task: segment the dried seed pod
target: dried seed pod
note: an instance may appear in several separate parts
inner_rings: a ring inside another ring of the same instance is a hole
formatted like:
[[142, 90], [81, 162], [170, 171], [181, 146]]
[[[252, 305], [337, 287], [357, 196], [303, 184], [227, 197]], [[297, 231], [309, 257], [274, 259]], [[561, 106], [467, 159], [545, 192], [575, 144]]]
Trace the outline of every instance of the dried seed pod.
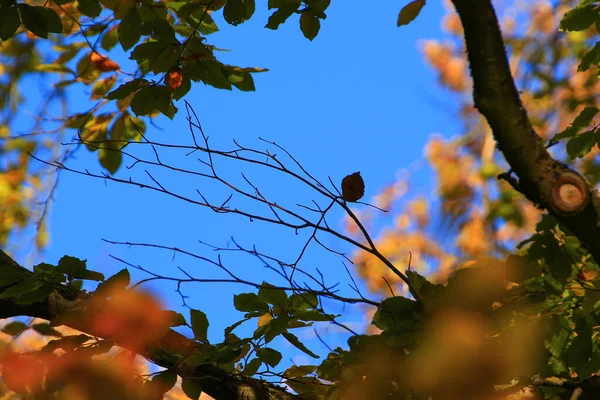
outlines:
[[172, 90], [174, 90], [181, 86], [182, 82], [182, 75], [181, 68], [177, 67], [171, 69], [167, 75], [166, 78], [166, 85]]
[[343, 178], [341, 185], [342, 189], [342, 198], [346, 201], [351, 202], [355, 202], [362, 198], [364, 194], [365, 189], [365, 185], [363, 179], [360, 174], [360, 172], [356, 172]]

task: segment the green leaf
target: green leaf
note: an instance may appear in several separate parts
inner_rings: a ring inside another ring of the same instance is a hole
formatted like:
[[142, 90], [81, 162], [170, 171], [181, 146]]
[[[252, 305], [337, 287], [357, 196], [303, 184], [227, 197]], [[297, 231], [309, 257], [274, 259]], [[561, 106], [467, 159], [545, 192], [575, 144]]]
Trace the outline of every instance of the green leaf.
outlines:
[[29, 278], [9, 287], [0, 294], [0, 298], [6, 298], [17, 297], [26, 293], [32, 292], [39, 288], [43, 286], [43, 282], [36, 278]]
[[314, 358], [319, 358], [319, 356], [315, 354], [306, 347], [294, 334], [287, 332], [283, 332], [282, 335], [293, 345], [305, 353]]
[[7, 324], [2, 327], [2, 332], [12, 336], [15, 336], [19, 334], [26, 329], [27, 329], [27, 325], [24, 323], [19, 321], [15, 321]]
[[402, 322], [407, 320], [409, 325], [414, 324], [414, 314], [419, 304], [414, 301], [401, 296], [384, 299], [373, 317], [372, 324], [384, 331], [392, 330], [396, 330], [402, 327]]
[[127, 269], [123, 269], [111, 277], [110, 277], [105, 281], [99, 284], [95, 292], [95, 293], [103, 295], [107, 295], [122, 291], [129, 285], [130, 281], [130, 275]]
[[21, 22], [17, 6], [13, 4], [8, 7], [0, 7], [0, 40], [7, 40], [12, 37], [17, 30], [20, 26]]
[[32, 328], [41, 335], [58, 337], [62, 337], [62, 334], [50, 326], [49, 324], [45, 323], [39, 323], [33, 325]]
[[147, 60], [150, 71], [157, 73], [166, 72], [175, 66], [176, 66], [179, 58], [179, 47], [163, 41], [158, 41], [154, 42], [148, 42], [137, 45], [131, 54], [131, 57], [140, 63]]
[[113, 176], [118, 170], [122, 163], [121, 143], [112, 141], [111, 142], [104, 143], [102, 147], [99, 149], [98, 158], [102, 167], [106, 169]]
[[188, 62], [184, 64], [183, 69], [184, 73], [188, 75], [193, 81], [201, 81], [216, 88], [222, 89], [231, 90], [231, 84], [222, 64], [215, 61], [206, 60], [208, 61], [198, 62]]
[[242, 23], [251, 18], [255, 11], [255, 0], [228, 0], [225, 4], [223, 11], [223, 15], [225, 20], [230, 24], [236, 26]]
[[147, 115], [157, 110], [172, 119], [177, 111], [177, 108], [173, 105], [170, 91], [166, 86], [160, 85], [154, 86], [146, 86], [141, 88], [135, 95], [131, 103], [131, 110], [137, 115]]
[[308, 321], [325, 322], [329, 322], [333, 321], [337, 316], [332, 314], [327, 314], [323, 312], [316, 310], [301, 310], [293, 313], [295, 317], [301, 320]]
[[398, 17], [397, 26], [401, 26], [409, 24], [411, 22], [418, 16], [425, 4], [425, 0], [414, 0], [402, 8], [400, 12]]
[[117, 19], [123, 19], [127, 14], [132, 7], [134, 7], [137, 2], [136, 0], [100, 0], [101, 4], [102, 4], [106, 7], [114, 12], [114, 17]]
[[40, 64], [36, 66], [35, 65], [35, 70], [43, 72], [67, 73], [69, 73], [75, 75], [75, 72], [65, 65], [52, 63], [53, 64]]
[[262, 364], [262, 360], [258, 358], [254, 358], [254, 359], [247, 363], [242, 372], [242, 374], [249, 377], [253, 375], [257, 372], [259, 368]]
[[256, 352], [258, 357], [265, 363], [271, 366], [271, 367], [275, 367], [281, 361], [282, 357], [281, 353], [273, 349], [269, 348], [260, 348], [256, 350]]
[[[590, 317], [581, 315], [576, 321], [575, 331], [577, 335], [572, 341], [567, 352], [568, 365], [573, 368], [579, 377], [586, 378], [600, 369], [600, 357], [592, 341], [593, 330], [592, 326], [595, 325]], [[575, 312], [573, 318], [580, 314]]]
[[285, 290], [277, 288], [274, 286], [266, 282], [263, 282], [258, 292], [258, 298], [270, 304], [281, 307], [286, 307], [288, 298]]
[[279, 25], [283, 23], [297, 10], [301, 3], [298, 1], [287, 1], [279, 7], [269, 18], [267, 23], [266, 28], [274, 30], [278, 29]]
[[238, 311], [247, 312], [259, 312], [261, 315], [269, 311], [268, 304], [260, 299], [256, 294], [252, 293], [241, 293], [243, 294], [234, 295], [234, 306]]
[[180, 86], [174, 90], [172, 91], [173, 99], [178, 100], [180, 100], [184, 95], [188, 93], [191, 88], [191, 81], [188, 76], [184, 73], [183, 75], [182, 73], [182, 81]]
[[148, 85], [148, 80], [137, 78], [139, 79], [134, 79], [121, 85], [116, 89], [109, 93], [106, 97], [108, 99], [124, 99], [132, 93], [136, 91], [142, 86]]
[[251, 319], [249, 318], [245, 318], [241, 320], [240, 320], [229, 326], [224, 329], [224, 336], [226, 337], [231, 334], [233, 330], [243, 323]]
[[209, 322], [205, 313], [201, 311], [192, 309], [190, 312], [191, 324], [195, 339], [200, 339], [207, 340], [207, 333], [209, 325]]
[[72, 278], [77, 278], [81, 279], [87, 269], [86, 262], [88, 260], [82, 260], [75, 257], [68, 256], [64, 255], [59, 261], [57, 268], [58, 271]]
[[127, 145], [131, 140], [138, 141], [140, 140], [145, 131], [145, 122], [138, 118], [131, 116], [128, 112], [123, 112], [116, 120], [110, 130], [110, 136], [117, 149], [121, 149]]
[[41, 302], [47, 299], [47, 298], [54, 290], [53, 286], [46, 284], [42, 284], [41, 286], [33, 290], [28, 291], [18, 296], [15, 302], [20, 305], [36, 303], [37, 302]]
[[118, 26], [118, 38], [121, 45], [124, 50], [128, 50], [139, 41], [141, 34], [142, 23], [138, 7], [132, 7], [128, 13]]
[[571, 159], [579, 158], [583, 157], [588, 154], [596, 143], [596, 135], [595, 131], [588, 131], [580, 134], [570, 139], [567, 144], [566, 149], [568, 154]]
[[564, 130], [553, 137], [552, 141], [561, 139], [566, 138], [573, 137], [583, 128], [589, 126], [595, 115], [598, 113], [599, 109], [593, 106], [589, 106], [584, 108], [571, 124]]
[[312, 41], [317, 35], [320, 29], [320, 19], [316, 15], [307, 12], [303, 12], [300, 17], [300, 28], [302, 32], [306, 38]]
[[10, 268], [4, 268], [0, 276], [0, 288], [4, 287], [23, 280], [28, 276], [25, 273], [21, 272], [16, 269]]
[[117, 29], [112, 29], [105, 33], [102, 37], [101, 44], [102, 48], [108, 51], [112, 49], [118, 42], [118, 34]]
[[582, 60], [578, 67], [578, 72], [587, 70], [593, 65], [597, 65], [600, 61], [600, 42], [596, 42], [593, 48], [583, 56]]
[[566, 281], [570, 277], [572, 270], [571, 264], [572, 264], [571, 260], [567, 254], [560, 248], [556, 247], [550, 247], [546, 249], [544, 258], [549, 268], [552, 275], [558, 280], [562, 282]]
[[303, 365], [299, 366], [295, 365], [286, 370], [283, 374], [284, 377], [289, 378], [294, 378], [296, 377], [309, 375], [315, 372], [317, 368], [316, 366], [310, 365]]
[[100, 15], [101, 11], [101, 7], [98, 0], [77, 0], [76, 5], [77, 9], [84, 15], [91, 17], [96, 17]]
[[93, 84], [92, 89], [92, 93], [91, 100], [97, 100], [103, 98], [109, 90], [111, 90], [114, 85], [116, 81], [116, 75], [106, 78], [98, 80]]
[[580, 31], [585, 29], [592, 25], [598, 17], [597, 7], [594, 5], [584, 3], [565, 13], [560, 23], [560, 29], [566, 31]]
[[272, 319], [267, 325], [260, 327], [256, 330], [254, 334], [254, 338], [257, 338], [264, 333], [266, 343], [268, 343], [274, 338], [279, 335], [283, 332], [286, 331], [290, 320], [290, 319], [287, 315]]
[[160, 19], [156, 19], [151, 21], [147, 21], [142, 24], [141, 32], [145, 35], [149, 35], [153, 38], [160, 42], [170, 43], [174, 43], [177, 41], [174, 29], [170, 22]]
[[241, 68], [235, 67], [231, 67], [227, 66], [228, 80], [232, 84], [238, 89], [242, 91], [255, 91], [255, 87], [253, 79], [249, 71]]
[[165, 393], [174, 387], [177, 381], [177, 373], [172, 370], [166, 370], [160, 372], [154, 376], [150, 382], [151, 386], [156, 389], [156, 391], [163, 394]]
[[38, 37], [47, 38], [49, 33], [62, 33], [63, 29], [61, 20], [57, 13], [53, 10], [46, 7], [32, 6], [20, 3], [22, 4], [18, 4], [19, 10], [23, 24], [26, 28]]
[[165, 310], [161, 312], [165, 315], [165, 317], [169, 322], [169, 326], [172, 327], [182, 326], [186, 325], [186, 321], [183, 315], [177, 312], [170, 310]]
[[194, 400], [198, 400], [202, 392], [202, 387], [201, 380], [197, 378], [182, 378], [182, 382], [181, 387], [183, 391], [190, 399]]
[[293, 294], [290, 298], [290, 308], [292, 312], [316, 308], [319, 304], [317, 295], [312, 292], [306, 292], [304, 293]]

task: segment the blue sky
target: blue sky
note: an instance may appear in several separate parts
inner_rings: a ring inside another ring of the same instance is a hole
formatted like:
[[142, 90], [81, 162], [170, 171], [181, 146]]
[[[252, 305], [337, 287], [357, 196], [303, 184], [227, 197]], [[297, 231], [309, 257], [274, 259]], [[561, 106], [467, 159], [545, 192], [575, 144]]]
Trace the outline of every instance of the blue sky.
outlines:
[[[295, 15], [277, 31], [264, 29], [269, 13], [262, 1], [251, 21], [237, 27], [227, 26], [220, 13], [214, 17], [221, 29], [208, 42], [233, 51], [219, 55], [222, 61], [237, 65], [270, 68], [269, 72], [255, 75], [256, 93], [222, 91], [196, 83], [186, 97], [199, 115], [214, 147], [231, 148], [233, 138], [246, 145], [264, 148], [257, 137], [273, 140], [287, 149], [310, 171], [326, 183], [328, 175], [338, 184], [345, 175], [359, 170], [366, 183], [367, 199], [396, 178], [397, 171], [422, 158], [422, 149], [430, 134], [438, 132], [448, 136], [458, 133], [460, 126], [454, 118], [452, 97], [438, 86], [432, 70], [426, 66], [418, 49], [418, 40], [441, 37], [440, 20], [444, 12], [440, 2], [429, 2], [418, 19], [408, 26], [396, 28], [396, 17], [404, 2], [376, 2], [365, 8], [365, 1], [332, 1], [318, 37], [311, 43], [301, 35]], [[108, 256], [113, 255], [165, 275], [180, 276], [178, 266], [198, 277], [219, 277], [214, 268], [170, 252], [110, 245], [101, 239], [151, 243], [179, 247], [211, 257], [216, 255], [199, 241], [222, 247], [231, 245], [231, 236], [236, 242], [293, 261], [304, 243], [302, 236], [288, 230], [230, 215], [220, 215], [155, 193], [63, 172], [50, 216], [51, 241], [47, 250], [33, 261], [56, 262], [65, 254], [87, 259], [89, 268], [111, 275], [125, 266]], [[242, 314], [233, 310], [233, 294], [255, 290], [232, 284], [191, 284], [183, 287], [189, 305], [207, 313], [210, 321], [209, 336], [214, 341], [222, 340], [223, 328], [238, 320]], [[247, 173], [265, 190], [292, 204], [298, 199], [307, 200], [313, 195], [279, 176], [266, 176], [248, 167], [224, 164], [224, 171], [237, 180], [241, 171]], [[331, 283], [338, 281], [345, 294], [354, 295], [348, 287], [349, 280], [339, 259], [314, 248], [306, 254], [302, 266], [310, 270], [319, 269]], [[161, 130], [148, 125], [149, 138], [160, 141], [189, 139], [183, 103], [178, 102], [180, 111], [172, 122], [163, 117], [156, 122]], [[259, 281], [273, 277], [256, 259], [227, 253], [224, 260], [240, 275]], [[217, 202], [225, 198], [224, 191], [211, 183], [186, 179], [177, 175], [162, 175], [162, 183], [185, 192], [199, 188]], [[181, 302], [173, 284], [161, 282], [144, 286], [158, 293], [170, 308], [182, 311]], [[94, 154], [82, 148], [68, 166], [95, 172], [102, 171]], [[432, 189], [430, 172], [422, 171], [412, 176], [412, 188], [420, 194], [429, 195]], [[332, 327], [324, 325], [317, 328], [332, 346], [343, 344], [345, 337]], [[299, 335], [315, 353], [325, 354], [327, 349], [308, 332]], [[360, 312], [351, 312], [345, 320], [359, 331], [365, 319]], [[325, 244], [339, 250], [352, 250], [338, 239], [321, 236]], [[329, 217], [329, 222], [342, 229], [340, 210]], [[348, 313], [350, 309], [337, 305], [330, 308], [331, 313]], [[116, 177], [142, 176], [122, 169]], [[300, 351], [285, 351], [285, 358], [295, 357]], [[240, 332], [250, 333], [256, 326], [254, 322]], [[147, 276], [132, 270], [132, 275], [138, 280]], [[308, 362], [306, 358], [296, 358], [296, 362]], [[290, 347], [278, 342], [280, 350]]]

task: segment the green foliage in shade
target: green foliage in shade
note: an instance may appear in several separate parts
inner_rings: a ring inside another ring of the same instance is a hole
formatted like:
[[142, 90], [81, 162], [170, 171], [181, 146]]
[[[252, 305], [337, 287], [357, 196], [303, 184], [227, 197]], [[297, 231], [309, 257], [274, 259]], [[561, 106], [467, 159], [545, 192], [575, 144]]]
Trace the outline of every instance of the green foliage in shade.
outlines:
[[148, 62], [148, 70], [157, 73], [165, 72], [167, 71], [177, 64], [179, 58], [180, 50], [179, 46], [174, 45], [168, 42], [158, 41], [153, 42], [145, 42], [135, 47], [131, 54], [132, 58], [138, 61], [138, 65], [144, 62]]
[[567, 31], [581, 31], [589, 27], [597, 20], [600, 15], [600, 11], [592, 0], [584, 0], [576, 7], [565, 14], [560, 23], [560, 29]]
[[5, 0], [0, 3], [0, 40], [7, 40], [13, 36], [19, 27], [21, 23], [19, 12], [17, 6], [13, 3]]
[[132, 7], [126, 16], [118, 26], [117, 33], [118, 31], [118, 39], [122, 46], [123, 50], [127, 50], [134, 46], [141, 38], [142, 30], [142, 22], [138, 7]]
[[588, 154], [594, 146], [596, 144], [598, 135], [596, 131], [586, 131], [570, 139], [567, 143], [566, 149], [568, 154], [571, 159], [581, 158]]
[[272, 285], [266, 282], [263, 282], [258, 292], [258, 298], [272, 305], [281, 307], [285, 307], [287, 304], [288, 298], [286, 293], [283, 289], [279, 289]]
[[302, 293], [297, 293], [290, 296], [289, 303], [291, 310], [296, 311], [306, 310], [318, 307], [319, 303], [318, 298], [314, 293], [310, 292], [306, 292]]
[[101, 8], [100, 3], [96, 0], [77, 0], [76, 5], [79, 11], [83, 14], [89, 17], [95, 17], [99, 16], [101, 12]]
[[269, 9], [274, 8], [278, 8], [269, 18], [265, 28], [267, 28], [275, 30], [290, 17], [293, 13], [297, 11], [300, 6], [300, 1], [288, 0], [281, 0], [277, 6], [271, 6], [271, 3], [269, 3]]
[[298, 338], [298, 337], [291, 333], [287, 332], [282, 332], [282, 336], [286, 338], [286, 340], [299, 349], [308, 355], [314, 358], [319, 358], [319, 356], [314, 353], [307, 348]]
[[406, 25], [413, 21], [420, 13], [425, 4], [425, 0], [413, 0], [402, 8], [398, 16], [397, 25], [400, 26]]
[[104, 275], [98, 272], [88, 270], [86, 264], [86, 260], [81, 260], [77, 258], [69, 256], [65, 256], [60, 259], [57, 267], [57, 271], [63, 274], [74, 279], [80, 279], [98, 281], [104, 280]]
[[194, 335], [196, 339], [206, 340], [207, 336], [209, 323], [207, 317], [205, 313], [201, 311], [192, 309], [190, 312], [191, 325]]
[[596, 42], [593, 48], [584, 55], [580, 64], [578, 67], [578, 72], [582, 71], [586, 71], [593, 66], [597, 66], [600, 62], [600, 42]]
[[228, 0], [225, 4], [223, 11], [223, 15], [225, 20], [230, 24], [235, 26], [244, 22], [251, 18], [255, 11], [255, 0]]
[[138, 78], [127, 82], [121, 85], [116, 89], [109, 93], [106, 97], [108, 99], [124, 99], [129, 95], [137, 91], [140, 87], [148, 85], [149, 82], [144, 79]]
[[123, 269], [103, 282], [99, 284], [95, 292], [101, 295], [107, 295], [115, 292], [119, 292], [124, 290], [129, 285], [130, 281], [130, 275], [128, 269]]
[[316, 37], [319, 32], [320, 28], [320, 22], [319, 17], [306, 11], [301, 14], [300, 21], [300, 27], [305, 37], [312, 41]]
[[559, 133], [554, 136], [551, 141], [574, 137], [580, 130], [590, 125], [594, 117], [595, 117], [599, 110], [596, 106], [589, 106], [584, 108], [574, 120], [566, 129]]
[[393, 297], [384, 300], [375, 314], [372, 322], [375, 326], [384, 331], [400, 331], [410, 329], [415, 326], [415, 314], [418, 305], [415, 301], [402, 297]]
[[163, 394], [173, 388], [177, 381], [177, 372], [170, 370], [166, 370], [160, 372], [154, 376], [148, 384], [153, 388], [153, 392]]
[[253, 293], [241, 293], [243, 294], [234, 295], [234, 304], [235, 308], [239, 311], [253, 313], [251, 312], [258, 313], [261, 315], [269, 311], [269, 308], [267, 303], [259, 298], [259, 296]]
[[150, 114], [158, 110], [172, 120], [177, 110], [177, 108], [173, 105], [170, 91], [166, 86], [158, 85], [155, 86], [146, 86], [137, 91], [131, 103], [131, 108], [134, 113], [141, 116]]
[[282, 358], [281, 353], [271, 348], [264, 347], [262, 348], [256, 349], [256, 353], [259, 358], [266, 364], [272, 367], [278, 365]]
[[184, 393], [192, 400], [198, 400], [202, 392], [202, 384], [199, 379], [189, 378], [183, 378], [181, 387]]
[[246, 364], [242, 372], [243, 374], [247, 376], [251, 376], [255, 374], [263, 363], [261, 359], [259, 358], [254, 358]]
[[19, 11], [23, 25], [30, 31], [37, 36], [44, 38], [48, 38], [48, 33], [62, 33], [63, 27], [60, 18], [56, 12], [49, 8], [37, 6], [32, 6], [20, 3], [18, 6]]

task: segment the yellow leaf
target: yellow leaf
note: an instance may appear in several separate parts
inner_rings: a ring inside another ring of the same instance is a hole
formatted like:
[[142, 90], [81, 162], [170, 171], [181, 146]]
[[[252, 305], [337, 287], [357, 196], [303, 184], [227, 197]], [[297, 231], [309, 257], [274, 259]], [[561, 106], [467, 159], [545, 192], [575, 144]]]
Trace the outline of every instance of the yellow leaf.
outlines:
[[272, 319], [273, 318], [270, 313], [266, 313], [259, 317], [258, 322], [258, 327], [261, 327], [268, 324]]

